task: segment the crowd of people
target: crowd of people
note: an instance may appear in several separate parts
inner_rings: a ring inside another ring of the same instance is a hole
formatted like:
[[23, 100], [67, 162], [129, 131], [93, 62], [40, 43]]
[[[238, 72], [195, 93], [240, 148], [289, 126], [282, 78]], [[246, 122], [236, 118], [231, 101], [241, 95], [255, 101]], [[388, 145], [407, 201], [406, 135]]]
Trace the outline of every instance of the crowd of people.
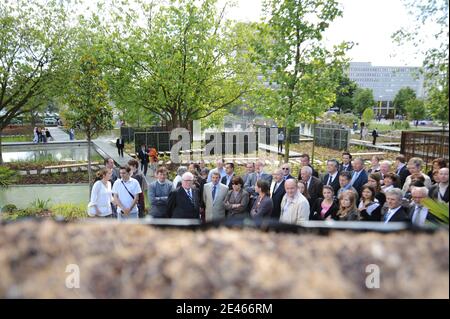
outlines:
[[49, 130], [50, 129], [48, 129], [44, 127], [34, 127], [33, 134], [34, 134], [33, 139], [33, 143], [46, 143], [49, 141], [53, 140], [53, 138]]
[[[394, 163], [373, 156], [368, 166], [362, 158], [353, 158], [349, 152], [344, 152], [340, 161], [331, 158], [326, 164], [326, 172], [320, 174], [312, 167], [308, 153], [301, 156], [301, 166], [297, 178], [291, 175], [292, 170], [290, 164], [285, 163], [271, 173], [266, 172], [262, 160], [246, 164], [245, 173], [239, 176], [235, 173], [235, 164], [221, 159], [216, 161], [216, 167], [210, 170], [206, 166], [203, 160], [184, 166], [179, 166], [176, 177], [172, 181], [168, 181], [168, 170], [164, 167], [159, 167], [156, 171], [156, 179], [148, 186], [145, 177], [145, 164], [134, 159], [130, 160], [127, 166], [115, 168], [113, 159], [106, 159], [104, 168], [98, 172], [98, 178], [93, 187], [88, 211], [91, 216], [125, 219], [144, 217], [147, 211], [145, 207], [145, 195], [150, 203], [149, 215], [156, 218], [183, 218], [198, 219], [204, 222], [236, 217], [257, 219], [272, 218], [284, 223], [297, 224], [307, 220], [372, 221], [387, 223], [399, 221], [410, 222], [419, 226], [429, 223], [437, 223], [436, 219], [423, 204], [425, 197], [448, 203], [449, 199], [448, 189], [449, 171], [446, 160], [439, 158], [434, 160], [432, 168], [428, 173], [423, 172], [424, 164], [421, 158], [411, 158], [407, 161], [404, 155], [397, 155]], [[140, 159], [148, 153], [144, 147]]]

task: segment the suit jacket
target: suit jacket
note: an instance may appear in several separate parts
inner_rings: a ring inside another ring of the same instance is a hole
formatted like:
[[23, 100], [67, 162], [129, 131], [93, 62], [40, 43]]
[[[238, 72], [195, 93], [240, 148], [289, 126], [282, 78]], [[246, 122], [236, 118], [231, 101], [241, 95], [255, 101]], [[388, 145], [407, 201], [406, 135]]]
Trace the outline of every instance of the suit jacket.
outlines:
[[[429, 197], [436, 200], [438, 199], [439, 191], [439, 184], [437, 183], [432, 186], [429, 191]], [[449, 188], [448, 186], [445, 192], [443, 198], [444, 202], [448, 203], [449, 201]]]
[[[429, 222], [427, 223], [439, 224], [438, 220], [428, 211], [425, 221], [425, 223]], [[413, 221], [414, 213], [416, 206], [415, 204], [414, 204], [410, 206], [408, 210], [408, 218], [412, 223]]]
[[310, 196], [311, 202], [313, 203], [320, 197], [322, 197], [322, 193], [323, 185], [321, 181], [316, 177], [312, 176], [311, 179], [308, 189], [308, 192]]
[[216, 190], [214, 202], [212, 197], [213, 183], [205, 183], [203, 190], [203, 200], [205, 207], [205, 219], [207, 222], [212, 220], [221, 219], [225, 218], [225, 209], [224, 202], [230, 188], [221, 183], [216, 184]]
[[200, 219], [199, 204], [199, 194], [197, 189], [191, 189], [192, 193], [193, 200], [191, 201], [183, 187], [180, 187], [175, 190], [171, 192], [168, 199], [167, 216], [170, 218], [181, 218]]
[[232, 180], [235, 175], [234, 172], [233, 174], [228, 185], [226, 184], [227, 182], [227, 176], [222, 177], [221, 182], [223, 184], [229, 188], [231, 191], [232, 189]]
[[[367, 173], [364, 169], [360, 171], [358, 178], [354, 181], [352, 185], [356, 190], [358, 192], [358, 196], [361, 197], [362, 186], [367, 183], [368, 179], [368, 177]], [[356, 171], [354, 171], [353, 174], [356, 174]]]
[[[224, 205], [227, 213], [227, 217], [234, 217], [238, 216], [242, 217], [248, 215], [248, 211], [249, 195], [245, 190], [241, 189], [242, 190], [238, 193], [236, 197], [233, 194], [233, 190], [229, 190], [226, 197], [224, 201]], [[241, 205], [237, 208], [232, 208], [233, 203], [234, 204], [238, 204]]]
[[258, 199], [255, 200], [253, 204], [252, 208], [250, 212], [252, 218], [257, 219], [266, 218], [270, 218], [273, 208], [273, 204], [272, 199], [268, 196], [264, 196], [259, 205], [258, 207]]
[[376, 202], [369, 204], [369, 206], [365, 209], [361, 211], [360, 210], [361, 220], [366, 221], [381, 221], [381, 217], [382, 205], [379, 203], [374, 203]]
[[[333, 189], [334, 190], [334, 194], [338, 194], [337, 193], [340, 187], [339, 180], [339, 171], [336, 176], [333, 181], [332, 181], [330, 185]], [[327, 185], [328, 180], [330, 176], [328, 172], [324, 177], [322, 181], [323, 185]]]
[[405, 184], [406, 178], [410, 175], [411, 175], [406, 166], [406, 165], [402, 167], [399, 172], [396, 172], [397, 176], [398, 174], [400, 178], [400, 188], [403, 188], [404, 182]]
[[124, 140], [119, 138], [116, 140], [116, 147], [119, 148], [123, 148], [125, 144]]
[[284, 185], [285, 181], [283, 179], [274, 193], [273, 190], [275, 183], [274, 181], [273, 184], [271, 188], [271, 196], [273, 204], [272, 217], [276, 219], [279, 219], [281, 210], [281, 202], [285, 194], [285, 189]]
[[339, 204], [338, 204], [337, 200], [334, 200], [332, 205], [329, 209], [325, 214], [323, 218], [322, 219], [321, 213], [322, 209], [321, 205], [323, 201], [323, 198], [318, 198], [311, 207], [310, 214], [310, 220], [324, 220], [330, 216], [334, 219], [336, 219], [336, 214], [339, 208]]
[[345, 169], [344, 170], [342, 162], [339, 166], [339, 172], [345, 171], [349, 171], [349, 172], [353, 171], [353, 168], [351, 162], [350, 162], [348, 167]]
[[[402, 207], [400, 207], [397, 211], [391, 218], [389, 221], [390, 222], [405, 222], [409, 221], [409, 216], [407, 211], [406, 208]], [[383, 209], [382, 220], [384, 223], [384, 217], [386, 213], [387, 213], [389, 209], [388, 207], [384, 207]]]
[[138, 158], [144, 163], [148, 163], [149, 161], [149, 154], [141, 149], [140, 149], [138, 153]]
[[[256, 172], [248, 175], [246, 183], [244, 184], [244, 188], [250, 195], [251, 196], [257, 196], [256, 192], [255, 191], [255, 187], [257, 180], [257, 174]], [[265, 180], [267, 181], [269, 185], [271, 185], [272, 179], [272, 175], [262, 172], [260, 179]]]

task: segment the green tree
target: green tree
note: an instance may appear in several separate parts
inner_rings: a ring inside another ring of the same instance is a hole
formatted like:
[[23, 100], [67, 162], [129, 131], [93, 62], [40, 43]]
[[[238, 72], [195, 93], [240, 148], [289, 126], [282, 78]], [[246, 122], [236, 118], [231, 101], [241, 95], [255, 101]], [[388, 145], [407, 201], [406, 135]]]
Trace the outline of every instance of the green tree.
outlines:
[[88, 143], [88, 170], [90, 190], [92, 187], [91, 150], [91, 143], [92, 139], [105, 130], [112, 129], [112, 109], [108, 101], [107, 94], [107, 85], [103, 78], [101, 70], [95, 57], [88, 53], [86, 53], [81, 56], [79, 61], [73, 61], [73, 63], [77, 62], [77, 72], [75, 72], [70, 84], [70, 92], [67, 96], [68, 107], [65, 111], [65, 117], [71, 127], [79, 126], [85, 133]]
[[[248, 42], [254, 35], [248, 24], [231, 22], [224, 19], [224, 11], [217, 11], [217, 0], [171, 0], [169, 6], [160, 6], [157, 11], [154, 6], [137, 3], [139, 9], [127, 8], [126, 19], [121, 18], [125, 15], [120, 12], [114, 16], [108, 49], [110, 56], [108, 78], [112, 98], [119, 109], [138, 113], [149, 112], [167, 124], [168, 128], [181, 127], [190, 128], [193, 120], [206, 119], [216, 112], [226, 110], [240, 103], [240, 98], [251, 90], [253, 82], [257, 81], [256, 71], [251, 61], [252, 52]], [[143, 17], [147, 22], [144, 26], [141, 22]]]
[[406, 102], [405, 107], [407, 115], [410, 120], [414, 120], [416, 127], [418, 124], [418, 120], [420, 120], [424, 118], [426, 114], [426, 112], [423, 101], [418, 99], [411, 99]]
[[357, 88], [357, 83], [353, 81], [348, 77], [347, 73], [344, 72], [340, 78], [338, 88], [336, 94], [336, 100], [333, 107], [338, 107], [341, 112], [352, 112], [354, 108], [353, 101], [352, 96], [353, 98], [354, 93]]
[[[415, 17], [416, 23], [409, 28], [403, 28], [394, 33], [392, 37], [396, 41], [401, 45], [408, 43], [412, 44], [418, 49], [417, 52], [424, 54], [423, 66], [422, 71], [424, 75], [425, 83], [425, 88], [428, 93], [425, 103], [425, 106], [434, 119], [442, 124], [443, 128], [448, 124], [449, 86], [449, 0], [435, 0], [431, 1], [419, 0], [404, 0], [404, 6], [409, 9], [409, 14]], [[424, 43], [431, 43], [425, 40], [433, 38], [436, 44], [424, 50]], [[430, 36], [430, 29], [434, 32]]]
[[372, 107], [367, 107], [362, 114], [362, 119], [365, 124], [366, 122], [366, 126], [369, 127], [370, 123], [374, 118], [374, 112]]
[[400, 114], [403, 115], [407, 112], [405, 106], [407, 101], [416, 98], [416, 94], [414, 90], [409, 87], [404, 87], [406, 88], [401, 88], [397, 93], [394, 99], [393, 104], [396, 114]]
[[372, 89], [366, 88], [359, 88], [354, 92], [353, 99], [353, 103], [355, 108], [355, 112], [361, 114], [362, 114], [365, 109], [369, 107], [374, 107], [375, 105], [375, 101], [373, 97], [373, 93]]
[[62, 49], [65, 45], [68, 37], [67, 14], [66, 10], [56, 1], [49, 0], [44, 4], [34, 1], [19, 0], [15, 1], [0, 1], [0, 164], [3, 163], [1, 147], [1, 132], [10, 122], [14, 118], [24, 113], [31, 114], [34, 110], [46, 105], [57, 92], [56, 87], [63, 82], [63, 69], [61, 65], [63, 58]]
[[263, 23], [259, 25], [258, 40], [254, 45], [260, 57], [258, 61], [265, 79], [271, 86], [262, 90], [257, 98], [261, 100], [255, 102], [258, 112], [276, 121], [277, 125], [286, 127], [286, 139], [284, 161], [289, 161], [290, 138], [292, 130], [299, 121], [307, 121], [315, 123], [316, 118], [328, 108], [332, 106], [336, 98], [336, 90], [346, 62], [345, 55], [346, 50], [350, 47], [350, 43], [342, 43], [331, 51], [325, 49], [321, 42], [323, 33], [334, 19], [342, 14], [336, 1], [306, 0], [270, 0], [264, 2], [265, 19], [267, 24]]

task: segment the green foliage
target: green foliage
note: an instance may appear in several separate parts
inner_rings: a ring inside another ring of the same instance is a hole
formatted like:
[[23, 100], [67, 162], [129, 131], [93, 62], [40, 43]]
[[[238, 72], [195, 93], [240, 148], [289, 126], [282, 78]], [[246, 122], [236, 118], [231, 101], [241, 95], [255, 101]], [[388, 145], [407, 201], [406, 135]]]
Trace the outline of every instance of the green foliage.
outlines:
[[254, 104], [258, 113], [272, 119], [279, 125], [287, 128], [285, 151], [285, 162], [289, 155], [289, 142], [291, 131], [299, 121], [312, 122], [326, 110], [332, 106], [336, 99], [336, 92], [346, 63], [345, 52], [351, 47], [351, 43], [342, 43], [331, 50], [327, 50], [322, 43], [322, 35], [334, 19], [342, 15], [336, 1], [269, 0], [264, 2], [265, 18], [266, 23], [258, 24], [257, 40], [253, 45], [259, 56], [257, 62], [264, 76], [263, 80], [269, 83], [270, 87], [261, 88], [253, 99]]
[[7, 187], [15, 182], [16, 178], [16, 172], [4, 166], [0, 166], [0, 187]]
[[352, 127], [354, 122], [358, 122], [358, 117], [355, 115], [351, 113], [335, 113], [337, 114], [326, 115], [322, 118], [325, 122], [329, 122], [337, 124], [342, 124], [348, 127]]
[[392, 123], [391, 121], [391, 126], [396, 130], [409, 129], [410, 127], [409, 121], [393, 121]]
[[362, 114], [366, 108], [369, 108], [375, 106], [375, 102], [372, 89], [369, 89], [357, 88], [353, 96], [353, 102], [354, 108], [356, 113]]
[[424, 106], [424, 102], [421, 100], [415, 99], [411, 99], [413, 100], [408, 100], [405, 105], [405, 107], [407, 114], [408, 118], [412, 120], [419, 120], [424, 118], [426, 114], [426, 111]]
[[396, 95], [393, 102], [393, 105], [397, 114], [402, 114], [402, 115], [406, 113], [406, 102], [413, 99], [416, 99], [416, 95], [414, 90], [409, 87], [404, 87], [406, 88], [401, 88]]
[[372, 108], [373, 107], [369, 107], [365, 109], [362, 115], [363, 122], [368, 124], [366, 125], [369, 126], [369, 124], [372, 120], [374, 117], [374, 112]]
[[89, 217], [88, 216], [86, 212], [86, 205], [82, 204], [79, 205], [63, 203], [64, 204], [57, 204], [52, 206], [51, 209], [52, 213], [54, 217], [60, 217], [64, 218], [64, 220], [68, 221], [72, 221], [77, 219]]
[[449, 106], [448, 89], [448, 85], [440, 90], [438, 87], [432, 87], [428, 94], [427, 100], [425, 101], [425, 105], [426, 109], [435, 121], [439, 123], [444, 127], [449, 124]]
[[429, 212], [438, 219], [439, 223], [448, 225], [449, 223], [449, 207], [448, 203], [444, 203], [428, 198], [424, 198], [422, 204], [427, 208], [428, 208]]
[[9, 213], [9, 214], [14, 212], [18, 210], [17, 209], [16, 205], [12, 204], [6, 204], [5, 206], [1, 207], [1, 212], [4, 213]]
[[30, 209], [36, 212], [41, 212], [49, 209], [49, 204], [51, 200], [49, 199], [44, 200], [37, 198], [31, 204], [29, 208]]
[[357, 83], [349, 79], [347, 73], [342, 73], [339, 81], [339, 85], [336, 92], [336, 100], [333, 107], [338, 107], [341, 112], [349, 112], [353, 111], [354, 107], [353, 102], [353, 97], [354, 93], [357, 88]]

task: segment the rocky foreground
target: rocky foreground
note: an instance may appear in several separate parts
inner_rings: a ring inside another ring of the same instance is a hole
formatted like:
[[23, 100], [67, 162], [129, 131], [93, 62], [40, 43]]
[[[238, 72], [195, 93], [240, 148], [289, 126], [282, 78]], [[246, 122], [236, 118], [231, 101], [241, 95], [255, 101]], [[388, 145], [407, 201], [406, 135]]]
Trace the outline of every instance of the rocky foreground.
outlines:
[[[105, 224], [60, 224], [50, 221], [26, 221], [0, 226], [0, 297], [7, 298], [290, 298], [449, 298], [449, 235], [447, 231], [440, 231], [433, 234], [417, 234], [405, 232], [393, 234], [335, 232], [328, 235], [267, 233], [256, 230], [213, 229], [206, 231], [173, 230], [155, 228], [147, 226], [119, 224], [114, 222]], [[366, 289], [366, 266], [374, 263], [380, 268], [380, 289]], [[78, 286], [74, 264], [79, 268], [79, 288], [67, 288]]]

